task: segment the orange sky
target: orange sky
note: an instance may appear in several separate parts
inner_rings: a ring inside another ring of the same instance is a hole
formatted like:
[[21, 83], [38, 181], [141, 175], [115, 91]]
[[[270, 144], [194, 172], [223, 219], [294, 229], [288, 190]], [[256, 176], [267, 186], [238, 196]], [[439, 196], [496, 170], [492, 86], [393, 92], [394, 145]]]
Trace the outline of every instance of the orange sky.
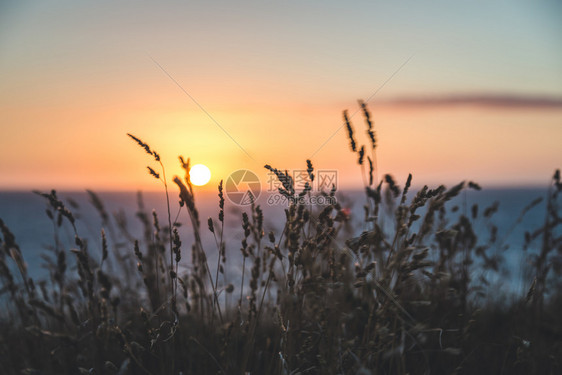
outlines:
[[[175, 4], [129, 8], [123, 5], [86, 6], [60, 0], [52, 5], [2, 5], [0, 23], [0, 190], [33, 189], [160, 190], [160, 186], [145, 170], [153, 161], [125, 135], [132, 132], [161, 154], [170, 178], [179, 171], [178, 154], [207, 165], [213, 173], [211, 188], [235, 170], [245, 168], [256, 171], [266, 183], [264, 163], [282, 169], [304, 168], [308, 157], [318, 169], [337, 169], [341, 188], [362, 186], [362, 178], [342, 125], [342, 110], [357, 111], [356, 99], [369, 100], [379, 144], [377, 152], [380, 174], [391, 173], [402, 182], [411, 171], [417, 184], [453, 183], [463, 179], [475, 180], [485, 186], [545, 185], [554, 170], [562, 166], [562, 55], [559, 47], [561, 26], [550, 16], [553, 4], [490, 6], [485, 10], [465, 3], [463, 12], [443, 4], [430, 14], [414, 4], [408, 9], [376, 3], [341, 9], [337, 3], [291, 4], [284, 8], [244, 2], [237, 7], [222, 2], [212, 6], [197, 2], [188, 7]], [[362, 118], [359, 112], [351, 119], [362, 143], [366, 143]]]

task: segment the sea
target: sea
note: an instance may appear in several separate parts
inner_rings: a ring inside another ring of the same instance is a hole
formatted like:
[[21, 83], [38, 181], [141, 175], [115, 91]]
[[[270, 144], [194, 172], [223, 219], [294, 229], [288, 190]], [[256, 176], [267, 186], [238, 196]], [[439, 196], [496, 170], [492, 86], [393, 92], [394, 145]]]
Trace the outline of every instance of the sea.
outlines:
[[[538, 252], [539, 242], [524, 250], [524, 235], [544, 225], [546, 214], [545, 204], [548, 188], [503, 188], [501, 189], [465, 190], [448, 204], [450, 213], [447, 219], [452, 222], [461, 214], [471, 215], [471, 207], [478, 204], [480, 213], [473, 224], [481, 245], [489, 240], [491, 224], [497, 227], [497, 241], [492, 251], [504, 258], [499, 272], [491, 274], [475, 265], [473, 279], [484, 275], [499, 287], [517, 297], [525, 294], [532, 280], [532, 274], [528, 273], [531, 255]], [[48, 278], [44, 257], [58, 240], [67, 251], [75, 247], [72, 226], [64, 220], [60, 227], [47, 216], [48, 200], [35, 192], [27, 191], [0, 192], [0, 217], [13, 234], [26, 262], [29, 275], [37, 280]], [[137, 216], [140, 195], [146, 211], [156, 213], [162, 227], [168, 223], [168, 214], [165, 192], [96, 192], [114, 224], [116, 214], [127, 222], [128, 231], [133, 238], [143, 239], [142, 225]], [[84, 192], [57, 192], [58, 196], [74, 215], [79, 236], [87, 239], [91, 257], [101, 258], [101, 232], [104, 224], [88, 193]], [[242, 269], [240, 249], [243, 236], [242, 219], [243, 212], [250, 212], [250, 206], [231, 201], [226, 196], [224, 234], [227, 256], [227, 273], [230, 280], [240, 277]], [[207, 222], [209, 217], [218, 225], [219, 201], [217, 192], [196, 192], [195, 198], [200, 216], [203, 245], [210, 264], [216, 264], [218, 252], [215, 237], [208, 229]], [[363, 220], [366, 197], [364, 191], [347, 190], [336, 193], [337, 202], [350, 213], [352, 220], [338, 238], [336, 246], [345, 247], [345, 240], [361, 234], [367, 227]], [[287, 203], [277, 195], [263, 192], [254, 203], [263, 209], [265, 234], [272, 230], [278, 239], [283, 227]], [[184, 251], [188, 253], [193, 241], [189, 216], [185, 208], [180, 208], [177, 192], [169, 192], [171, 221], [181, 223], [179, 229]], [[498, 211], [488, 220], [481, 215], [487, 207], [493, 206], [497, 201]], [[543, 197], [543, 201], [521, 216], [522, 210], [538, 197]], [[185, 253], [180, 263], [184, 269], [189, 269], [190, 255]], [[108, 235], [110, 249], [114, 248], [112, 241], [121, 241]], [[123, 251], [134, 252], [130, 242]], [[389, 219], [385, 226], [390, 229], [392, 225]], [[410, 200], [416, 191], [409, 193]]]

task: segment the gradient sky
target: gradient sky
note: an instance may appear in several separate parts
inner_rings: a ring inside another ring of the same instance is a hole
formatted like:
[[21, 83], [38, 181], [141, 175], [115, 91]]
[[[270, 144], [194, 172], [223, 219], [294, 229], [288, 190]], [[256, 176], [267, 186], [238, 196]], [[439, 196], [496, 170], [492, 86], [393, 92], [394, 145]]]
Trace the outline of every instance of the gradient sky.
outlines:
[[[318, 169], [338, 169], [340, 187], [361, 187], [362, 178], [342, 125], [342, 110], [349, 109], [351, 115], [358, 109], [356, 99], [369, 100], [379, 144], [377, 155], [380, 174], [391, 173], [402, 183], [411, 171], [417, 184], [453, 183], [468, 178], [485, 186], [546, 185], [555, 168], [562, 167], [562, 47], [561, 3], [557, 1], [434, 1], [429, 5], [414, 1], [389, 2], [365, 1], [176, 1], [172, 2], [118, 1], [81, 2], [77, 1], [1, 1], [0, 10], [0, 189], [91, 189], [103, 190], [160, 189], [160, 185], [145, 172], [152, 160], [125, 135], [132, 132], [161, 153], [170, 177], [180, 172], [177, 155], [189, 156], [193, 163], [204, 163], [213, 171], [212, 188], [235, 169], [248, 168], [265, 177], [264, 163], [282, 169], [303, 168], [308, 157]], [[351, 119], [362, 143], [367, 142], [361, 116], [359, 112]]]

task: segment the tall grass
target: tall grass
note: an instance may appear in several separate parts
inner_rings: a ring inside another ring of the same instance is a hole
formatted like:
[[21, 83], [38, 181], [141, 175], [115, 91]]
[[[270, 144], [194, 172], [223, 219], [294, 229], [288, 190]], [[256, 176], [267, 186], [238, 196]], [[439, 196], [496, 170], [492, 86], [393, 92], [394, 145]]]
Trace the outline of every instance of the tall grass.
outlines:
[[[128, 135], [156, 161], [161, 170], [148, 167], [149, 174], [162, 182], [167, 202], [167, 217], [162, 220], [155, 211], [147, 212], [139, 194], [137, 216], [143, 227], [142, 236], [131, 235], [122, 214], [109, 215], [101, 199], [93, 192], [87, 192], [101, 219], [100, 248], [92, 246], [77, 229], [75, 216], [55, 191], [37, 193], [45, 198], [47, 214], [53, 224], [53, 246], [44, 256], [50, 274], [45, 280], [34, 280], [27, 271], [23, 252], [9, 228], [0, 219], [0, 297], [4, 307], [0, 316], [0, 372], [4, 374], [308, 374], [449, 374], [453, 373], [526, 374], [561, 373], [562, 348], [562, 301], [561, 288], [562, 245], [559, 194], [562, 189], [559, 170], [555, 173], [547, 193], [544, 225], [525, 231], [526, 248], [539, 248], [536, 252], [529, 251], [531, 281], [527, 292], [508, 304], [491, 304], [486, 297], [501, 292], [490, 287], [485, 275], [500, 271], [503, 261], [496, 227], [490, 223], [489, 233], [475, 233], [474, 222], [482, 217], [491, 223], [497, 206], [459, 210], [451, 201], [467, 189], [481, 190], [475, 182], [462, 182], [450, 188], [440, 186], [411, 192], [412, 176], [402, 186], [389, 174], [379, 177], [376, 160], [377, 141], [373, 121], [364, 103], [360, 103], [370, 144], [358, 146], [349, 116], [343, 112], [349, 140], [365, 182], [365, 207], [360, 217], [354, 218], [334, 200], [323, 206], [309, 205], [315, 173], [311, 160], [306, 161], [308, 181], [300, 192], [290, 174], [268, 165], [264, 166], [280, 179], [279, 193], [288, 201], [281, 231], [266, 227], [262, 208], [255, 202], [240, 216], [241, 243], [236, 243], [223, 234], [225, 224], [223, 183], [218, 186], [217, 216], [202, 226], [189, 176], [189, 159], [179, 158], [186, 176], [172, 178], [180, 193], [177, 215], [173, 217], [165, 171], [158, 153], [138, 137]], [[180, 217], [191, 224], [192, 244], [180, 239]], [[66, 249], [60, 239], [63, 225], [71, 229], [75, 246]], [[240, 258], [242, 274], [229, 281], [226, 270]], [[353, 218], [364, 230], [352, 235], [346, 230]], [[213, 238], [216, 249], [203, 248], [204, 235]], [[217, 264], [209, 264], [207, 254], [216, 250]], [[336, 187], [322, 194], [334, 198]]]

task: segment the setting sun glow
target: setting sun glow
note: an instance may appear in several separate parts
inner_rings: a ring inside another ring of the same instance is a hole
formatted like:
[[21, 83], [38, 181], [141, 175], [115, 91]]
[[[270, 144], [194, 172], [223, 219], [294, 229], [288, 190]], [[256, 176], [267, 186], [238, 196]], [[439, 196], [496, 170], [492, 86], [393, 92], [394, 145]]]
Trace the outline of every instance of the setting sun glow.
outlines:
[[[357, 155], [349, 151], [348, 131], [341, 112], [348, 110], [359, 148], [371, 144], [358, 99], [364, 100], [371, 112], [375, 135], [378, 175], [392, 174], [397, 181], [405, 181], [412, 172], [414, 186], [452, 185], [467, 178], [486, 186], [540, 186], [562, 161], [562, 37], [562, 2], [516, 0], [509, 2], [440, 2], [430, 10], [421, 2], [363, 1], [360, 7], [345, 7], [338, 1], [240, 2], [171, 1], [159, 2], [109, 2], [101, 7], [98, 2], [63, 0], [54, 2], [0, 1], [0, 190], [37, 190], [156, 191], [162, 187], [146, 174], [147, 157], [126, 134], [134, 134], [159, 152], [169, 176], [184, 174], [177, 161], [178, 155], [207, 163], [213, 176], [200, 190], [216, 191], [218, 182], [241, 168], [252, 171], [266, 183], [270, 178], [265, 163], [283, 170], [301, 170], [310, 158], [315, 170], [338, 170], [338, 189], [365, 189], [362, 175], [357, 173]], [[198, 167], [193, 169], [192, 182], [201, 184]]]
[[190, 179], [192, 184], [198, 186], [202, 186], [208, 183], [211, 177], [211, 173], [208, 167], [202, 164], [198, 164], [191, 167], [190, 172]]

